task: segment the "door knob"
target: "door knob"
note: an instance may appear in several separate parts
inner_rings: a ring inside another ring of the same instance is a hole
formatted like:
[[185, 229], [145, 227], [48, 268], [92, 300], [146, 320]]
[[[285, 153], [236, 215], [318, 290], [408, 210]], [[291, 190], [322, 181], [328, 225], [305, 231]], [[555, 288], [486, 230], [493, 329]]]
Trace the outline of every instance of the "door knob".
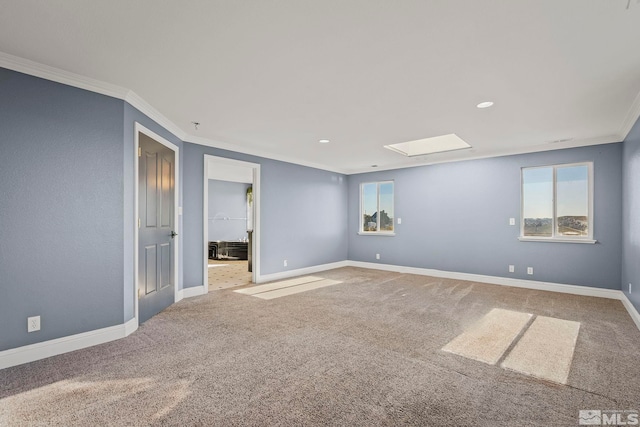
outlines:
[[177, 233], [176, 232], [172, 230], [170, 235], [171, 237], [172, 238], [173, 238], [179, 234]]

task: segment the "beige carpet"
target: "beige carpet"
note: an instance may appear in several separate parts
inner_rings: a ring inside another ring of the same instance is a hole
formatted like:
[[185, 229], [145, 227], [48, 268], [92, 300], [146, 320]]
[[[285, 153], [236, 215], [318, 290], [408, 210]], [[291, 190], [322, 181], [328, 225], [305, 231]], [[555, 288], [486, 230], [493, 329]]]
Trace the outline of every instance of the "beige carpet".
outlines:
[[[329, 286], [270, 300], [252, 298], [227, 289], [183, 300], [150, 319], [128, 338], [0, 371], [0, 426], [346, 426], [578, 426], [579, 410], [640, 410], [640, 333], [619, 301], [356, 268], [345, 268], [319, 273], [323, 278], [344, 282], [336, 286]], [[566, 386], [441, 351], [442, 347], [469, 329], [495, 308], [572, 321], [581, 323]]]
[[522, 373], [562, 384], [566, 384], [569, 374], [580, 327], [580, 323], [572, 321], [539, 316], [534, 321], [503, 362], [501, 366]]
[[500, 309], [492, 309], [489, 313], [467, 330], [443, 347], [444, 351], [489, 364], [495, 364], [502, 360], [500, 367], [554, 382], [565, 384], [569, 375], [580, 326], [579, 322], [570, 321], [542, 316], [535, 317], [531, 324], [532, 314]]
[[342, 283], [341, 281], [334, 280], [311, 276], [306, 276], [298, 278], [274, 282], [269, 284], [254, 286], [234, 291], [235, 292], [250, 295], [262, 299], [268, 300], [296, 294], [302, 292], [313, 290]]
[[531, 319], [532, 314], [500, 309], [493, 309], [470, 329], [457, 337], [445, 346], [442, 350], [486, 363], [496, 364]]

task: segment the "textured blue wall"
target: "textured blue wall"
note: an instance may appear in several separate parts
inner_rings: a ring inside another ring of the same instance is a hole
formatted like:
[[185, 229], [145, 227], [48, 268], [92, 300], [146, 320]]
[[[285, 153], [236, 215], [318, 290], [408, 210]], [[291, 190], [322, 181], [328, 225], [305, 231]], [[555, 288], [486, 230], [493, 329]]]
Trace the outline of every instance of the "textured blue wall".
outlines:
[[[0, 68], [0, 350], [12, 348], [119, 324], [123, 322], [123, 120], [124, 103], [119, 100]], [[27, 316], [41, 315], [42, 330], [27, 334]]]
[[[436, 165], [355, 175], [349, 176], [349, 259], [353, 260], [450, 271], [616, 289], [620, 289], [621, 251], [621, 156], [622, 144], [604, 145]], [[594, 161], [595, 191], [594, 234], [597, 244], [522, 242], [518, 241], [520, 210], [520, 167], [580, 162]], [[395, 216], [402, 218], [402, 225], [396, 225], [396, 237], [358, 235], [359, 203], [359, 184], [366, 181], [395, 180]], [[526, 275], [526, 267], [534, 267], [534, 276]], [[516, 218], [516, 226], [508, 226], [509, 217]], [[508, 273], [509, 264], [516, 266], [516, 273]], [[375, 253], [381, 253], [381, 260], [375, 261]]]
[[209, 241], [226, 241], [237, 240], [241, 238], [248, 238], [247, 229], [247, 221], [238, 219], [247, 217], [247, 188], [252, 185], [249, 184], [216, 180], [209, 180], [208, 185], [208, 223]]
[[[347, 260], [347, 191], [346, 178], [340, 174], [188, 143], [184, 143], [184, 287], [202, 286], [203, 280], [203, 196], [204, 154], [206, 154], [261, 164], [261, 274], [269, 274], [339, 261]], [[283, 267], [283, 259], [288, 259], [288, 267]]]
[[[625, 140], [623, 147], [623, 247], [622, 279], [621, 288], [640, 312], [640, 120], [638, 120]], [[632, 283], [632, 293], [628, 292], [628, 283]]]

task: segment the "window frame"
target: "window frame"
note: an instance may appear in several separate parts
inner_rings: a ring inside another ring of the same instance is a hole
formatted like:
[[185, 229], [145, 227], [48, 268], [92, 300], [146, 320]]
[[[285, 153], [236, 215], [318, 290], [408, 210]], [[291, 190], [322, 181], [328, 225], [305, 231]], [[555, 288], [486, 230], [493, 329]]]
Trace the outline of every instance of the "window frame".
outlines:
[[[518, 239], [521, 241], [544, 242], [567, 243], [580, 243], [593, 244], [597, 242], [594, 238], [594, 170], [592, 161], [582, 162], [521, 167], [520, 176], [520, 233]], [[557, 172], [558, 168], [575, 167], [578, 166], [587, 166], [588, 194], [588, 228], [589, 232], [587, 236], [563, 236], [557, 234]], [[524, 171], [534, 169], [543, 169], [551, 167], [553, 180], [552, 208], [553, 212], [552, 225], [552, 237], [532, 236], [525, 236], [524, 231], [525, 222], [524, 217]]]
[[[358, 234], [368, 236], [374, 235], [383, 236], [395, 236], [395, 184], [394, 180], [386, 180], [382, 181], [372, 181], [360, 183], [359, 190], [359, 216], [358, 223], [359, 221]], [[376, 212], [380, 212], [380, 186], [384, 184], [392, 184], [391, 204], [393, 208], [393, 213], [394, 217], [392, 219], [393, 231], [380, 231], [380, 219], [381, 215], [377, 215], [377, 231], [365, 231], [363, 222], [364, 214], [364, 199], [363, 195], [364, 185], [376, 184], [376, 193], [377, 201]]]

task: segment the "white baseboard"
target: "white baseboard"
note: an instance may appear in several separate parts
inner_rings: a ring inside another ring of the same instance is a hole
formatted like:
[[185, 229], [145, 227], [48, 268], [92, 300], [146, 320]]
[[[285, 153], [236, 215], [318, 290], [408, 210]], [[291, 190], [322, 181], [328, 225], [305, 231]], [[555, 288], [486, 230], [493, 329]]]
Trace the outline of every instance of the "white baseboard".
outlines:
[[393, 265], [354, 261], [349, 261], [349, 266], [403, 273], [445, 278], [500, 285], [523, 288], [565, 293], [578, 295], [591, 296], [613, 299], [620, 299], [619, 293], [622, 291], [609, 289], [555, 283], [511, 278], [445, 271], [440, 270], [399, 266]]
[[349, 265], [350, 261], [342, 261], [308, 267], [299, 269], [286, 271], [259, 276], [256, 280], [256, 284], [257, 284], [299, 276], [316, 273], [322, 271], [350, 266]]
[[628, 312], [630, 316], [640, 331], [640, 315], [636, 309], [624, 293], [620, 290], [616, 290], [583, 286], [519, 279], [454, 272], [431, 269], [418, 268], [393, 265], [354, 261], [347, 261], [348, 266], [396, 272], [453, 279], [471, 281], [483, 283], [515, 287], [555, 292], [620, 300]]
[[626, 294], [620, 290], [621, 296], [620, 300], [625, 307], [629, 313], [632, 319], [638, 328], [639, 330], [640, 328], [640, 314], [638, 311], [628, 298]]
[[205, 286], [204, 285], [200, 285], [200, 286], [185, 288], [181, 290], [183, 298], [188, 298], [203, 295], [207, 293], [205, 290]]
[[134, 318], [123, 324], [91, 331], [25, 346], [7, 350], [0, 352], [0, 369], [6, 368], [42, 359], [112, 341], [128, 336], [138, 328], [137, 320]]
[[[354, 261], [342, 261], [260, 276], [257, 283], [261, 283], [314, 273], [348, 266], [404, 273], [471, 281], [499, 285], [572, 294], [605, 298], [620, 300], [639, 330], [640, 328], [640, 314], [624, 293], [619, 290], [615, 290], [581, 286], [482, 275], [382, 264]], [[0, 369], [6, 368], [85, 348], [126, 337], [138, 329], [138, 321], [134, 318], [123, 324], [21, 347], [0, 352]], [[204, 285], [179, 290], [178, 294], [180, 299], [198, 296], [206, 293]]]

